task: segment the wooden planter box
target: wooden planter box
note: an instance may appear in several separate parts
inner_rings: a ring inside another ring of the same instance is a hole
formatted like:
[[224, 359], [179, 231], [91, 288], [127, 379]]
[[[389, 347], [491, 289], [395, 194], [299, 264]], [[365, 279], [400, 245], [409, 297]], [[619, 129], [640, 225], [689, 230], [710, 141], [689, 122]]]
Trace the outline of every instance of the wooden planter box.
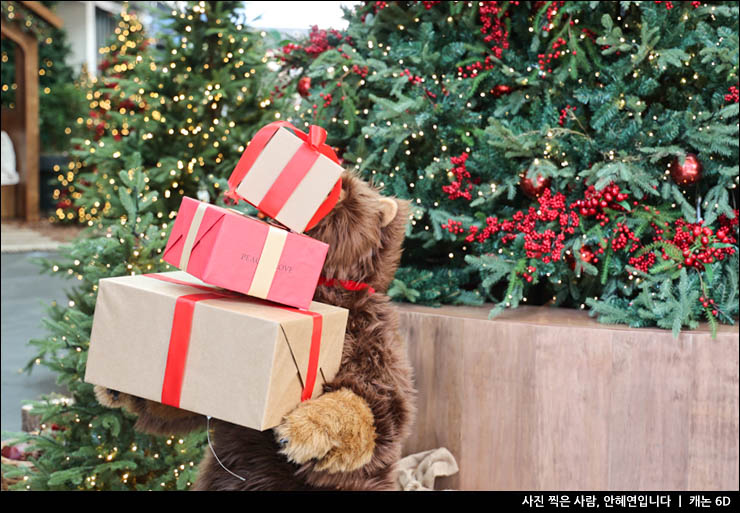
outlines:
[[738, 332], [736, 326], [723, 326], [714, 340], [707, 328], [684, 332], [675, 340], [669, 331], [600, 324], [581, 311], [524, 306], [488, 321], [488, 307], [459, 307], [431, 308], [399, 304], [402, 334], [406, 339], [419, 393], [416, 423], [404, 455], [444, 446], [456, 457], [461, 471], [456, 475], [438, 479], [436, 489], [494, 490], [738, 490], [738, 398]]

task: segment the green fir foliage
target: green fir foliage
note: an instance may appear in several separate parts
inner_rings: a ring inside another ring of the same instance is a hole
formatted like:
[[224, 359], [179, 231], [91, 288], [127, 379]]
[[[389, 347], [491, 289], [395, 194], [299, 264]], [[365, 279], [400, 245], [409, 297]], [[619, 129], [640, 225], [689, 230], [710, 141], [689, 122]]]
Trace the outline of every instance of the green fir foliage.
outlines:
[[[738, 6], [731, 2], [369, 2], [345, 13], [350, 25], [343, 32], [313, 29], [307, 41], [284, 41], [283, 58], [303, 99], [299, 107], [284, 112], [298, 127], [316, 123], [329, 129], [329, 142], [338, 148], [345, 164], [383, 188], [384, 193], [410, 199], [413, 206], [402, 266], [389, 293], [397, 300], [434, 304], [494, 302], [493, 314], [521, 304], [545, 304], [587, 309], [604, 322], [671, 329], [692, 328], [700, 321], [734, 323], [738, 313], [737, 278], [738, 103], [730, 93], [738, 84]], [[696, 155], [704, 170], [699, 180], [689, 186], [671, 177], [670, 167], [690, 155]], [[523, 223], [548, 207], [579, 216], [578, 226], [569, 234], [557, 217], [537, 220], [525, 230]], [[575, 203], [613, 190], [623, 195], [592, 211]], [[546, 230], [564, 234], [561, 251], [531, 249], [545, 239]], [[550, 195], [537, 198], [522, 185], [544, 180]], [[698, 224], [711, 230], [704, 244], [699, 236], [684, 237]], [[623, 232], [629, 241], [621, 247], [618, 239]], [[562, 197], [563, 206], [551, 206]]]
[[92, 385], [83, 382], [98, 283], [101, 278], [164, 271], [172, 268], [160, 259], [182, 196], [218, 198], [245, 145], [257, 129], [276, 118], [275, 103], [264, 43], [260, 34], [246, 27], [241, 2], [188, 2], [178, 10], [163, 14], [166, 32], [137, 57], [136, 73], [123, 77], [108, 91], [130, 101], [129, 107], [111, 111], [99, 136], [77, 141], [77, 155], [85, 164], [79, 179], [81, 196], [76, 201], [94, 215], [84, 236], [62, 249], [57, 259], [41, 261], [43, 271], [67, 276], [74, 281], [66, 304], [51, 305], [45, 322], [49, 335], [31, 342], [37, 351], [27, 370], [41, 364], [56, 371], [59, 383], [67, 387], [72, 402], [36, 401], [34, 410], [50, 428], [19, 438], [30, 442], [39, 456], [33, 459], [34, 470], [8, 470], [7, 476], [23, 474], [28, 478], [15, 486], [20, 489], [43, 490], [91, 489], [183, 490], [193, 483], [205, 441], [205, 431], [186, 436], [151, 437], [133, 430], [135, 418], [124, 411], [107, 409], [96, 402]]

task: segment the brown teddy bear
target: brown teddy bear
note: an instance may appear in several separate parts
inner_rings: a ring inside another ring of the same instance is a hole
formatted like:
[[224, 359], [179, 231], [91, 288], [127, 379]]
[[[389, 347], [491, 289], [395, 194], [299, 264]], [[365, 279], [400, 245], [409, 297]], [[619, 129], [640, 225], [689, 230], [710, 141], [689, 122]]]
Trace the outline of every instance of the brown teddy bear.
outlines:
[[[332, 381], [324, 384], [324, 395], [299, 404], [276, 428], [262, 432], [218, 420], [211, 420], [213, 449], [219, 460], [207, 447], [194, 490], [386, 490], [394, 488], [395, 466], [401, 456], [401, 447], [412, 422], [415, 394], [404, 341], [399, 336], [397, 313], [385, 293], [399, 265], [408, 214], [407, 202], [382, 197], [376, 189], [353, 173], [344, 172], [339, 204], [308, 235], [327, 243], [330, 247], [322, 275], [331, 280], [318, 286], [314, 300], [347, 308], [349, 315], [340, 370]], [[126, 408], [139, 416], [135, 429], [155, 434], [182, 433], [206, 427], [204, 416], [96, 386], [97, 399], [106, 406]], [[350, 286], [340, 284], [340, 279], [365, 284], [375, 290]]]

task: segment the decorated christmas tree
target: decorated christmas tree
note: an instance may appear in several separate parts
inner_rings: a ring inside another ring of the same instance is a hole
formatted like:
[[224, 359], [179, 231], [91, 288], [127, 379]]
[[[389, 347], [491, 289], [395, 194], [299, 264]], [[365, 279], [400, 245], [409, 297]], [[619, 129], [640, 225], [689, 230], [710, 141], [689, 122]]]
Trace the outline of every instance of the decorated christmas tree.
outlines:
[[738, 175], [738, 7], [732, 2], [367, 2], [346, 14], [350, 26], [344, 31], [312, 29], [307, 41], [284, 41], [282, 60], [296, 78], [293, 87], [302, 98], [301, 106], [285, 114], [299, 124], [317, 123], [329, 129], [328, 142], [338, 148], [346, 164], [385, 189], [385, 193], [411, 199], [414, 206], [402, 264], [390, 293], [397, 299], [430, 304], [495, 302], [492, 314], [523, 304], [548, 304], [589, 310], [603, 322], [668, 328], [677, 334], [682, 327], [696, 327], [699, 321], [733, 323], [738, 313], [737, 193]]
[[[57, 372], [60, 384], [67, 386], [71, 401], [35, 403], [46, 429], [20, 438], [40, 452], [19, 487], [35, 490], [60, 489], [185, 489], [192, 483], [205, 441], [205, 431], [186, 437], [150, 437], [133, 430], [135, 418], [123, 411], [107, 409], [96, 402], [92, 385], [83, 382], [98, 281], [107, 277], [172, 269], [159, 258], [183, 195], [214, 200], [219, 198], [228, 177], [252, 133], [279, 115], [273, 108], [271, 76], [261, 35], [245, 26], [240, 2], [189, 2], [180, 9], [166, 14], [162, 22], [167, 31], [142, 53], [124, 59], [119, 53], [120, 65], [136, 63], [136, 73], [116, 80], [116, 86], [100, 89], [99, 104], [130, 99], [134, 104], [106, 110], [104, 130], [79, 141], [78, 155], [87, 171], [79, 174], [81, 196], [74, 201], [90, 215], [88, 232], [60, 253], [56, 260], [42, 262], [46, 271], [71, 277], [77, 285], [69, 292], [68, 303], [53, 305], [45, 322], [49, 331], [48, 337], [30, 342], [38, 352], [28, 366], [44, 365]], [[94, 127], [101, 117], [91, 117]]]
[[[110, 113], [133, 114], [145, 108], [138, 105], [119, 88], [118, 81], [125, 78], [131, 79], [141, 72], [140, 66], [143, 60], [140, 56], [150, 43], [135, 12], [124, 9], [120, 14], [117, 25], [111, 38], [99, 51], [103, 58], [99, 65], [97, 77], [82, 76], [79, 85], [89, 107], [87, 111], [81, 109], [74, 123], [78, 137], [83, 133], [92, 141], [98, 141], [105, 135], [111, 136], [117, 141], [130, 133], [126, 127], [116, 125], [120, 118], [113, 119]], [[58, 182], [53, 194], [55, 202], [55, 220], [87, 223], [97, 214], [98, 208], [92, 207], [89, 212], [85, 207], [74, 204], [82, 195], [79, 189], [79, 185], [87, 186], [89, 182], [83, 180], [80, 184], [75, 183], [78, 174], [92, 171], [82, 168], [83, 164], [82, 160], [76, 159], [66, 169], [62, 169], [57, 177]]]

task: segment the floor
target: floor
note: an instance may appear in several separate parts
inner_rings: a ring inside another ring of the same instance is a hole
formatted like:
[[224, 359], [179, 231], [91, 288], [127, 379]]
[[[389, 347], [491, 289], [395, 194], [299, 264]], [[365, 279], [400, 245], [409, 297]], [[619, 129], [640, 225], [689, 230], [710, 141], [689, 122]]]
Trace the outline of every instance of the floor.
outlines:
[[34, 348], [27, 344], [30, 339], [43, 337], [46, 333], [41, 322], [45, 314], [45, 306], [54, 301], [66, 301], [64, 290], [73, 284], [69, 281], [55, 277], [39, 274], [39, 268], [31, 261], [35, 257], [53, 257], [53, 253], [35, 251], [19, 253], [1, 253], [1, 293], [0, 310], [2, 318], [0, 334], [1, 362], [1, 411], [0, 424], [3, 432], [16, 432], [21, 430], [21, 411], [22, 401], [37, 398], [42, 394], [64, 391], [55, 385], [55, 374], [44, 366], [36, 366], [30, 374], [19, 372], [34, 355]]

